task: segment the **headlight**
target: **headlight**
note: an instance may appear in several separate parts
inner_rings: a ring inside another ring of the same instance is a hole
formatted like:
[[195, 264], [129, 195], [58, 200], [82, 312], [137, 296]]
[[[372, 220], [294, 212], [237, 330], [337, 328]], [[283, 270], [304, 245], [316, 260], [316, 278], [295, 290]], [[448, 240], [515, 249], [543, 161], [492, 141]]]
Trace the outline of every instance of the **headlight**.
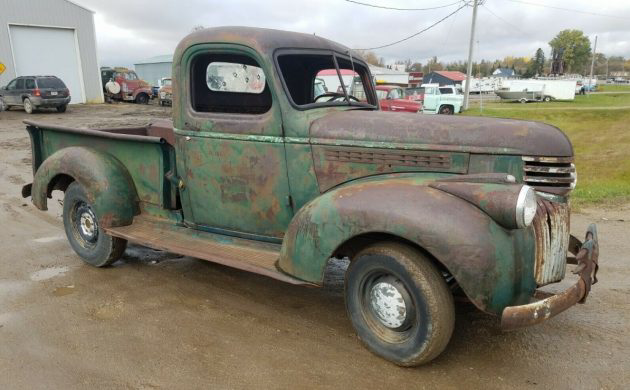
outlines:
[[536, 214], [537, 208], [537, 202], [535, 190], [533, 188], [526, 185], [523, 185], [519, 193], [516, 204], [516, 223], [519, 228], [523, 228], [529, 226], [532, 222]]

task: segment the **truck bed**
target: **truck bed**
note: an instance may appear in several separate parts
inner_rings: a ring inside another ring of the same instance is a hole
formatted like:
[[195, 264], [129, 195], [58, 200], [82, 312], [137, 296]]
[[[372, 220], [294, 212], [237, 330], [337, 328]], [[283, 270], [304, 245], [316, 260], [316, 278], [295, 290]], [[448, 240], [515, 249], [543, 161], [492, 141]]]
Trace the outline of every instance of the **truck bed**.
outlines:
[[33, 172], [35, 173], [44, 160], [59, 150], [69, 147], [81, 147], [90, 148], [113, 156], [123, 164], [129, 173], [134, 183], [141, 209], [151, 208], [154, 204], [153, 209], [176, 209], [176, 190], [164, 175], [170, 172], [175, 173], [175, 151], [174, 147], [175, 139], [171, 122], [167, 120], [161, 120], [139, 127], [94, 129], [65, 127], [26, 120], [25, 123], [31, 139]]

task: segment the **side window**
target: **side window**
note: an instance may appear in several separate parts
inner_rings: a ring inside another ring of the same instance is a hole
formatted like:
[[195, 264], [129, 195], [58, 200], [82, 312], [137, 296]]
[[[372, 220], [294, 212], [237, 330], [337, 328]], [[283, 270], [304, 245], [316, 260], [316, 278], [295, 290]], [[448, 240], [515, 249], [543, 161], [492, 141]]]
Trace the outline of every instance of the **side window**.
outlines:
[[35, 82], [33, 79], [26, 79], [25, 82], [25, 89], [36, 89]]
[[267, 112], [272, 107], [272, 98], [266, 79], [265, 73], [256, 61], [245, 55], [207, 53], [199, 55], [193, 59], [191, 66], [191, 85], [190, 89], [192, 106], [195, 111], [200, 112], [254, 114], [261, 114]]
[[125, 73], [125, 79], [131, 81], [136, 80], [138, 79], [137, 75], [133, 72], [129, 72]]
[[20, 90], [24, 89], [24, 79], [18, 79], [17, 82], [16, 89]]
[[400, 99], [402, 98], [401, 91], [400, 89], [392, 89], [389, 94], [390, 95], [390, 99]]
[[7, 89], [10, 90], [15, 90], [17, 85], [17, 79], [14, 79], [8, 84]]

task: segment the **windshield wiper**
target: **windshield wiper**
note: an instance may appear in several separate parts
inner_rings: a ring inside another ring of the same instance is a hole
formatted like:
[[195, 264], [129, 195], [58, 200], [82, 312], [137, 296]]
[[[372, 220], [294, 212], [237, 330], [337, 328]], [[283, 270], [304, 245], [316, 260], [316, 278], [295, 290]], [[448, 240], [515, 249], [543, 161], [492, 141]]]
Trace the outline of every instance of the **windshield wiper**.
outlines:
[[346, 101], [351, 107], [350, 99], [344, 83], [336, 57], [333, 52], [333, 61], [337, 72]]

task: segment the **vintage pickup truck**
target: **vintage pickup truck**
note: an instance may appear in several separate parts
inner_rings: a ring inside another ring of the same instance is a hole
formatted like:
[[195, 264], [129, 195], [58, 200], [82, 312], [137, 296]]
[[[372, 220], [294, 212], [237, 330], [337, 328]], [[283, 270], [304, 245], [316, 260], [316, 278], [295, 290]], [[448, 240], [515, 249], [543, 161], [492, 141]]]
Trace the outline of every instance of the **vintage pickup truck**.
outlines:
[[[404, 367], [432, 361], [446, 348], [454, 328], [454, 297], [468, 300], [482, 311], [499, 317], [505, 330], [540, 323], [579, 302], [583, 302], [596, 278], [598, 247], [595, 225], [589, 227], [584, 243], [569, 234], [569, 196], [576, 183], [572, 144], [559, 129], [542, 123], [501, 119], [443, 116], [414, 116], [380, 111], [369, 66], [346, 47], [317, 36], [257, 28], [227, 27], [196, 31], [182, 40], [175, 52], [173, 66], [173, 122], [131, 128], [93, 129], [63, 127], [25, 121], [31, 138], [34, 179], [21, 193], [43, 211], [53, 190], [64, 190], [63, 221], [70, 245], [85, 262], [101, 268], [120, 258], [128, 241], [163, 250], [212, 261], [298, 285], [321, 286], [330, 258], [350, 258], [344, 280], [347, 312], [360, 340], [374, 353]], [[314, 95], [315, 76], [323, 69], [353, 69], [359, 74], [367, 100], [361, 102], [346, 91]], [[558, 295], [544, 294], [538, 288], [564, 279], [567, 263], [575, 263], [576, 283]]]

